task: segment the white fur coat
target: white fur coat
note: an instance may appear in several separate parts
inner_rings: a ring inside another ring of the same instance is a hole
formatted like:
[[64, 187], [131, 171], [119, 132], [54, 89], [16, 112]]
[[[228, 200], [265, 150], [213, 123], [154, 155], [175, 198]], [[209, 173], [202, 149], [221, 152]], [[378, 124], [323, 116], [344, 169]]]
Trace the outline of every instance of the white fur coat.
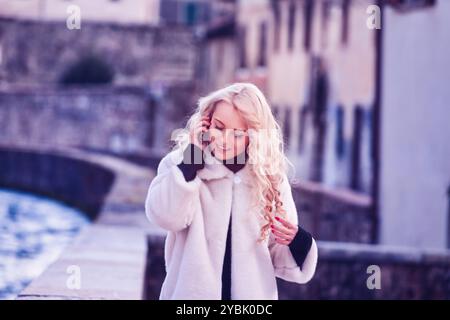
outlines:
[[[318, 257], [317, 245], [314, 240], [301, 270], [297, 264], [288, 246], [275, 243], [273, 234], [261, 244], [256, 242], [260, 235], [260, 221], [256, 212], [250, 210], [249, 196], [252, 185], [252, 178], [248, 164], [235, 174], [208, 152], [205, 152], [205, 167], [199, 170], [194, 180], [187, 182], [177, 164], [181, 163], [183, 156], [182, 150], [178, 149], [167, 154], [158, 165], [157, 174], [150, 184], [145, 203], [146, 215], [150, 221], [168, 231], [165, 243], [165, 257], [166, 277], [161, 288], [160, 299], [199, 299], [221, 299], [221, 276], [226, 244], [227, 230], [231, 211], [233, 215], [232, 221], [231, 264], [231, 296], [233, 300], [278, 299], [277, 285], [275, 277], [300, 284], [308, 282], [314, 275]], [[289, 183], [286, 177], [280, 191], [283, 205], [291, 222], [297, 224], [298, 218]]]

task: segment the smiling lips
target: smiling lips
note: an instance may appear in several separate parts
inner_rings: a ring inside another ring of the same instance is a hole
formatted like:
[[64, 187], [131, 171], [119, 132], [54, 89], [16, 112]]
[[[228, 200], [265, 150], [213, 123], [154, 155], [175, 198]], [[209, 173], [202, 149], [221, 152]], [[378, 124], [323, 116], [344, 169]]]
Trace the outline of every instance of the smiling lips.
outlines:
[[218, 145], [217, 144], [217, 148], [222, 151], [227, 151], [231, 149], [229, 148], [225, 149]]

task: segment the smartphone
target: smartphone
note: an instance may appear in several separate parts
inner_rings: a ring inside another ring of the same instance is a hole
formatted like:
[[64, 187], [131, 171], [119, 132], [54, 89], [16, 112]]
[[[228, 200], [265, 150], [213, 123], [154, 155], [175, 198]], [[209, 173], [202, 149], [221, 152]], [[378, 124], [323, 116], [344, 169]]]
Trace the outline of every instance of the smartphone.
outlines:
[[[209, 131], [204, 132], [204, 134], [202, 136], [202, 144], [205, 146], [209, 145], [211, 143], [210, 139], [211, 141], [210, 131], [208, 130]], [[207, 128], [209, 129], [209, 127]]]
[[202, 145], [205, 146], [209, 145], [211, 141], [210, 131], [209, 132], [210, 125], [209, 125], [206, 127], [207, 129], [208, 130], [203, 133], [201, 131], [198, 135], [198, 141], [201, 142]]

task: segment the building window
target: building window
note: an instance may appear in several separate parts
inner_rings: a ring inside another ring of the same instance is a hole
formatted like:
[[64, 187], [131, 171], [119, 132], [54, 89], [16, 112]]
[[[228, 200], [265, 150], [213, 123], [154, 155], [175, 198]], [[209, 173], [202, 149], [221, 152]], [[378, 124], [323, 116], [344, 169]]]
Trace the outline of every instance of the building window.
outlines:
[[433, 6], [436, 4], [436, 0], [388, 0], [387, 3], [389, 5], [400, 11], [407, 11], [416, 9], [420, 9], [426, 7]]
[[368, 109], [366, 112], [366, 120], [369, 127], [369, 135], [370, 133], [369, 146], [370, 158], [373, 159], [375, 159], [375, 151], [376, 153], [375, 146], [375, 142], [376, 142], [374, 134], [374, 108], [372, 105], [372, 109]]
[[281, 17], [280, 6], [278, 0], [271, 0], [273, 16], [274, 23], [273, 34], [274, 47], [274, 51], [278, 51], [280, 46], [280, 27]]
[[262, 67], [266, 66], [267, 60], [266, 62], [267, 52], [267, 26], [266, 22], [262, 22], [260, 25], [259, 41], [258, 62], [258, 66]]
[[291, 108], [289, 107], [287, 107], [285, 111], [284, 119], [283, 132], [285, 142], [287, 147], [289, 147], [290, 142], [291, 128]]
[[311, 44], [311, 39], [312, 27], [314, 8], [314, 4], [313, 0], [305, 0], [304, 3], [304, 28], [303, 41], [304, 49], [307, 53], [309, 51]]
[[222, 71], [224, 59], [225, 50], [225, 46], [223, 41], [219, 41], [219, 42], [217, 45], [217, 71]]
[[160, 13], [161, 19], [164, 24], [175, 24], [179, 23], [178, 18], [179, 20], [179, 3], [175, 0], [166, 0], [161, 2], [160, 9]]
[[351, 156], [350, 188], [354, 190], [361, 190], [361, 177], [360, 173], [361, 165], [361, 150], [362, 134], [363, 114], [364, 110], [361, 106], [357, 105], [354, 110], [353, 129], [352, 147]]
[[247, 68], [246, 46], [246, 29], [244, 26], [240, 26], [238, 30], [238, 54], [239, 68]]
[[335, 148], [336, 146], [336, 155], [338, 159], [342, 159], [344, 155], [345, 151], [344, 132], [345, 118], [345, 114], [344, 109], [342, 105], [339, 105], [336, 109], [336, 143]]
[[291, 0], [289, 4], [288, 19], [288, 47], [291, 51], [293, 49], [294, 45], [295, 24], [296, 14], [296, 5], [294, 1], [295, 0]]
[[196, 4], [192, 2], [188, 2], [185, 6], [185, 20], [187, 25], [191, 26], [195, 24], [197, 22], [198, 18], [198, 9]]
[[343, 0], [342, 3], [342, 16], [341, 35], [341, 41], [343, 44], [347, 44], [348, 42], [349, 27], [350, 5], [351, 0]]
[[304, 105], [300, 108], [299, 117], [299, 133], [298, 152], [302, 153], [304, 149], [306, 125], [307, 114], [308, 110], [306, 105]]
[[329, 26], [330, 13], [331, 7], [331, 3], [328, 1], [324, 1], [322, 2], [321, 15], [321, 26], [323, 35], [321, 38], [322, 46], [324, 49], [327, 45], [328, 34]]
[[447, 234], [447, 248], [449, 248], [450, 250], [450, 184], [447, 189], [448, 205], [448, 217]]

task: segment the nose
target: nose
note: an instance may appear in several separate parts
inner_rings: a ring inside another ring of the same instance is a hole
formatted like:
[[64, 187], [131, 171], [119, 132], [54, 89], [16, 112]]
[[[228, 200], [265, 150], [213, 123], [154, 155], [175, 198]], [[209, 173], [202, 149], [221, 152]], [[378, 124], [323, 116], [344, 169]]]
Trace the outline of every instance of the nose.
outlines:
[[211, 142], [215, 141], [217, 145], [218, 145], [225, 149], [232, 145], [233, 139], [234, 139], [233, 134], [233, 130], [232, 130], [227, 129], [222, 132], [211, 136]]

